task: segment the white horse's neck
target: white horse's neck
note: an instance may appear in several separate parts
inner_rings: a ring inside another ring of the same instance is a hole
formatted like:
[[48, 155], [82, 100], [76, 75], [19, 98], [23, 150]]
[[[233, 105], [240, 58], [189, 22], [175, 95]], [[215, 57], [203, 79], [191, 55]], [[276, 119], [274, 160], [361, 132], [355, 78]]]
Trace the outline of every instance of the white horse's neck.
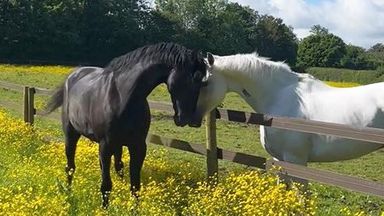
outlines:
[[[266, 113], [270, 112], [269, 106], [276, 101], [281, 94], [281, 92], [290, 88], [295, 88], [301, 80], [309, 76], [294, 73], [286, 64], [279, 62], [273, 62], [263, 58], [259, 57], [255, 54], [241, 54], [237, 55], [216, 58], [215, 61], [214, 70], [219, 72], [226, 78], [227, 82], [228, 91], [237, 92], [245, 100], [249, 103], [256, 112]], [[295, 94], [295, 90], [291, 93]]]

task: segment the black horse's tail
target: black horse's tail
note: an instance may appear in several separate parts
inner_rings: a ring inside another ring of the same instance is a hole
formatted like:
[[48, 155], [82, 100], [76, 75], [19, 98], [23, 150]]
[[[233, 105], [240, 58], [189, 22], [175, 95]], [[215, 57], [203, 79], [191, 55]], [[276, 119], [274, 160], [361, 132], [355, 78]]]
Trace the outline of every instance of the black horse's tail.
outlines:
[[44, 115], [46, 115], [52, 112], [61, 106], [62, 106], [63, 102], [64, 96], [65, 83], [63, 83], [54, 93], [51, 97], [48, 103], [45, 108]]

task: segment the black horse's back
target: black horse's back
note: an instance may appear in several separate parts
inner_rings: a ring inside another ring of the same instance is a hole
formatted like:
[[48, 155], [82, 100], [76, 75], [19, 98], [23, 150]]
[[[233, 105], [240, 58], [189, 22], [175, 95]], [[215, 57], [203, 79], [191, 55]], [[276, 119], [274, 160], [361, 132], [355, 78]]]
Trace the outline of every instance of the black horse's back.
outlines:
[[95, 71], [100, 68], [94, 67], [80, 67], [75, 69], [71, 72], [67, 78], [55, 91], [48, 102], [45, 108], [44, 115], [48, 115], [49, 114], [64, 104], [64, 92], [66, 91], [66, 87], [69, 87], [88, 74]]

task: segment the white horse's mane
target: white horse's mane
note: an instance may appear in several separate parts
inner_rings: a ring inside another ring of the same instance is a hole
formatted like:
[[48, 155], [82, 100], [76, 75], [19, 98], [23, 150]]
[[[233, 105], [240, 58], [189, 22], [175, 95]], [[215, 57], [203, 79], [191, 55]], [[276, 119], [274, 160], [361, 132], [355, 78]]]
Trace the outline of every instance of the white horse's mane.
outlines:
[[247, 54], [239, 54], [227, 56], [219, 56], [215, 60], [215, 65], [218, 69], [222, 69], [223, 73], [228, 73], [227, 75], [233, 76], [233, 74], [228, 74], [233, 72], [237, 73], [241, 73], [247, 77], [254, 79], [259, 79], [265, 77], [283, 77], [281, 78], [293, 77], [297, 78], [300, 75], [291, 70], [291, 68], [284, 62], [276, 62], [272, 61], [267, 58], [259, 56], [257, 52]]

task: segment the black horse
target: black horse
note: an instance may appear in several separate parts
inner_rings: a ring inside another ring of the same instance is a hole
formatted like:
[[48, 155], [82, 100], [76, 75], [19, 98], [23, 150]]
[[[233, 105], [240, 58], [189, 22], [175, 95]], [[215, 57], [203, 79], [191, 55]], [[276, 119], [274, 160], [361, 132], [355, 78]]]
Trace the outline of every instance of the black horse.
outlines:
[[116, 172], [121, 173], [123, 166], [121, 158], [123, 144], [128, 147], [130, 156], [130, 169], [131, 191], [134, 195], [140, 188], [140, 173], [146, 154], [146, 138], [150, 123], [150, 111], [146, 98], [155, 87], [162, 83], [166, 84], [172, 100], [175, 113], [174, 121], [177, 126], [184, 126], [189, 124], [194, 113], [200, 89], [203, 84], [203, 80], [206, 74], [206, 64], [198, 52], [189, 50], [180, 45], [172, 43], [161, 43], [140, 48], [112, 60], [105, 68], [85, 67], [78, 68], [70, 74], [64, 83], [55, 93], [50, 100], [46, 109], [48, 114], [62, 105], [62, 124], [65, 137], [65, 147], [67, 162], [65, 170], [70, 184], [75, 170], [75, 155], [76, 145], [81, 135], [99, 143], [99, 157], [102, 176], [101, 190], [103, 207], [107, 207], [112, 184], [110, 174], [111, 158], [114, 154]]

